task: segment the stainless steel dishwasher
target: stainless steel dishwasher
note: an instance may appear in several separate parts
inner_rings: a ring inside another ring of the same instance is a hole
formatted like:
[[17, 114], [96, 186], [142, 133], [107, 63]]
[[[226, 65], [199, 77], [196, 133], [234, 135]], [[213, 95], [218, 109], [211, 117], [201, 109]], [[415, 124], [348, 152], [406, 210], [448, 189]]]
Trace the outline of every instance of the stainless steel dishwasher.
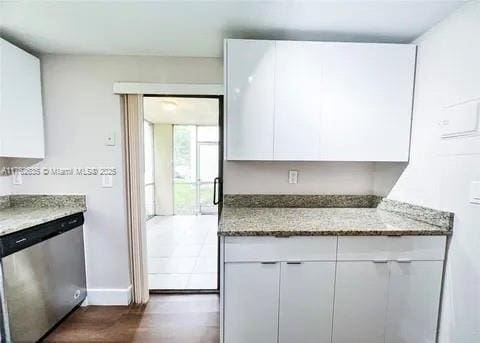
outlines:
[[1, 260], [1, 289], [0, 287], [2, 324], [1, 332], [2, 342], [35, 342], [41, 338], [63, 318], [84, 300], [86, 296], [86, 285], [83, 228], [84, 218], [82, 212], [67, 217], [4, 236], [0, 238]]

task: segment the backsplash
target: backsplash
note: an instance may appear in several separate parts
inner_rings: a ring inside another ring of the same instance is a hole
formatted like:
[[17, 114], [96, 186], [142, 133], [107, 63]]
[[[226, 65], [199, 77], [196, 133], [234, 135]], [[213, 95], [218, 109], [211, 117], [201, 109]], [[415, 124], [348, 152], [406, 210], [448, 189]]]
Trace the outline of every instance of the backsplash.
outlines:
[[8, 195], [0, 196], [0, 209], [11, 207], [77, 207], [86, 208], [86, 195], [49, 195], [35, 194], [31, 195], [25, 194], [16, 194], [14, 195]]
[[298, 195], [284, 194], [280, 195], [264, 194], [224, 194], [224, 205], [230, 207], [269, 207], [306, 208], [372, 208], [376, 207], [382, 198], [374, 195]]
[[8, 195], [2, 195], [4, 196], [0, 196], [0, 209], [2, 209], [10, 207], [10, 196]]

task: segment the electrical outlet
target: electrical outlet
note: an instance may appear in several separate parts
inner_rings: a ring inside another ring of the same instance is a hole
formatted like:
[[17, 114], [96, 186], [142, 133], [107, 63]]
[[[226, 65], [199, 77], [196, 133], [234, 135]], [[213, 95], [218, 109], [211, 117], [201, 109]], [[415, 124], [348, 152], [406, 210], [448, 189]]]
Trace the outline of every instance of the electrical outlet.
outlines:
[[21, 185], [23, 182], [22, 178], [22, 174], [20, 172], [16, 171], [15, 171], [12, 176], [12, 183], [15, 185]]
[[298, 182], [298, 171], [296, 170], [289, 170], [288, 175], [288, 180], [289, 184], [297, 184]]
[[102, 187], [105, 188], [112, 188], [113, 186], [113, 176], [111, 175], [102, 175]]

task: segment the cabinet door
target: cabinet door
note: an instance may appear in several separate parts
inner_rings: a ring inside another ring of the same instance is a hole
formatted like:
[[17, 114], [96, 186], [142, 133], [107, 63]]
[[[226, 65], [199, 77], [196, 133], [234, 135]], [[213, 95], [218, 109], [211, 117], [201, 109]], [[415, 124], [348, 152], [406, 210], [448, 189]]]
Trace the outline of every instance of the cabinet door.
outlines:
[[385, 322], [388, 292], [388, 280], [389, 268], [388, 263], [375, 263], [372, 261], [357, 261], [351, 262], [343, 261], [337, 263], [335, 298], [332, 343], [384, 343], [385, 335]]
[[280, 264], [246, 263], [225, 263], [224, 300], [224, 343], [277, 343], [278, 335], [278, 312], [279, 290]]
[[275, 54], [275, 42], [258, 40], [227, 40], [226, 47], [226, 84], [227, 98], [226, 121], [226, 156], [227, 160], [273, 160], [274, 86]]
[[324, 68], [322, 95], [322, 115], [321, 136], [322, 160], [353, 161], [408, 161], [415, 61], [415, 45], [343, 43], [327, 43], [324, 45], [325, 53], [323, 58]]
[[39, 158], [44, 158], [44, 138], [43, 117], [41, 93], [40, 66], [39, 59], [33, 56], [0, 38], [0, 157]]
[[323, 52], [322, 44], [311, 42], [278, 41], [276, 46], [275, 93], [275, 121], [274, 160], [320, 160], [320, 135], [321, 103], [322, 95], [320, 91], [322, 83], [322, 60]]
[[390, 279], [388, 309], [386, 331], [386, 343], [409, 343], [413, 342], [424, 343], [434, 343], [436, 338], [437, 323], [439, 307], [440, 292], [442, 280], [443, 266], [443, 261], [413, 261], [409, 263], [390, 262]]
[[335, 262], [303, 262], [301, 263], [282, 263], [281, 270], [279, 328], [279, 343], [301, 342], [304, 343], [330, 343], [332, 323], [335, 273]]

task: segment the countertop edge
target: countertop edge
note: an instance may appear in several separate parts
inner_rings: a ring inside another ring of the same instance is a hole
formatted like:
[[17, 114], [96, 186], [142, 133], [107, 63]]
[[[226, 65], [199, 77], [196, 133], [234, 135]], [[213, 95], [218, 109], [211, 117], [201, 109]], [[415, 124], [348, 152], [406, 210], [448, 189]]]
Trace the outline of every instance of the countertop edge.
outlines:
[[58, 213], [51, 215], [46, 216], [15, 227], [5, 228], [0, 231], [0, 237], [2, 237], [14, 233], [18, 232], [43, 224], [65, 217], [78, 213], [83, 213], [87, 212], [87, 207], [53, 207], [49, 209], [54, 209], [59, 211]]
[[282, 237], [305, 236], [449, 236], [452, 232], [440, 228], [437, 230], [431, 230], [427, 231], [423, 230], [391, 230], [387, 231], [383, 230], [354, 230], [356, 231], [348, 230], [337, 230], [333, 231], [329, 230], [317, 231], [296, 231], [292, 232], [282, 231], [261, 231], [263, 230], [255, 231], [240, 231], [238, 230], [229, 232], [227, 231], [218, 231], [217, 235], [220, 237]]

